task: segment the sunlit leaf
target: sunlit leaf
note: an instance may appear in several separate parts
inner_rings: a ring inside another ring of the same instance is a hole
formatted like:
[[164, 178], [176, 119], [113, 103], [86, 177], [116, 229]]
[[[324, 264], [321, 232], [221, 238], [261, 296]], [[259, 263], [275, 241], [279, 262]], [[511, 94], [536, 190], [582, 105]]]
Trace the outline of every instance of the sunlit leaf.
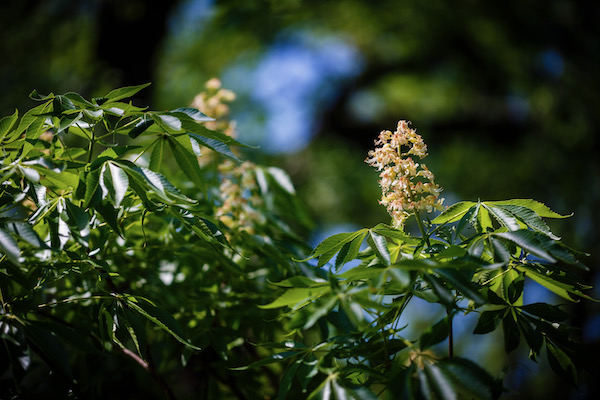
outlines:
[[267, 309], [279, 308], [287, 306], [297, 308], [313, 300], [322, 296], [331, 290], [330, 286], [325, 286], [321, 287], [297, 288], [287, 289], [284, 293], [271, 303], [264, 305], [259, 305], [260, 308]]
[[214, 121], [214, 119], [206, 115], [198, 110], [194, 108], [188, 107], [181, 107], [171, 111], [170, 114], [173, 114], [181, 119], [182, 118], [181, 114], [183, 114], [195, 121], [201, 122], [210, 121]]
[[512, 200], [488, 202], [485, 203], [496, 205], [511, 205], [523, 207], [533, 210], [535, 213], [541, 217], [552, 218], [566, 218], [571, 215], [561, 215], [553, 211], [543, 203], [530, 199], [514, 199]]
[[556, 262], [556, 259], [547, 251], [549, 243], [548, 240], [544, 240], [540, 235], [528, 230], [518, 230], [514, 231], [493, 234], [496, 236], [511, 241], [526, 251], [549, 262]]
[[391, 264], [389, 251], [387, 246], [387, 242], [384, 236], [378, 234], [371, 230], [368, 230], [367, 242], [368, 242], [370, 247], [374, 250], [377, 256], [385, 266], [389, 266]]
[[20, 249], [16, 241], [10, 233], [0, 228], [0, 249], [8, 259], [17, 265], [21, 265], [19, 257], [20, 257]]
[[152, 83], [146, 83], [146, 84], [124, 87], [112, 90], [107, 95], [103, 97], [104, 101], [114, 102], [120, 100], [131, 97], [137, 93], [141, 90], [149, 86]]
[[15, 109], [15, 111], [12, 115], [8, 116], [5, 117], [0, 120], [0, 139], [4, 138], [11, 130], [14, 126], [16, 122], [18, 119], [18, 114], [19, 114], [17, 109]]

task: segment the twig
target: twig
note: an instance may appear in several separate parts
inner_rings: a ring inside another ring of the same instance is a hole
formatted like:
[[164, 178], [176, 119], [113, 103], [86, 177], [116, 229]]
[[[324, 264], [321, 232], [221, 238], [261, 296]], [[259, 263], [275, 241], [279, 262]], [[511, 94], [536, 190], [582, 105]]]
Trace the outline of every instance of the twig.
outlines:
[[169, 400], [177, 400], [170, 387], [154, 367], [151, 362], [147, 362], [134, 352], [124, 347], [120, 347], [124, 354], [131, 358], [149, 373], [161, 388]]

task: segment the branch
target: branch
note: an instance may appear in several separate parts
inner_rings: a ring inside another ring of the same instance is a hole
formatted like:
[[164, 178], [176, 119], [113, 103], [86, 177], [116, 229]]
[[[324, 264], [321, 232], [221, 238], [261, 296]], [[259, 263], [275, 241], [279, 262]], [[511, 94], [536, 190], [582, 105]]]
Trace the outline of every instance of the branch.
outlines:
[[149, 373], [161, 388], [166, 396], [170, 400], [177, 400], [170, 387], [166, 381], [162, 377], [154, 367], [148, 354], [149, 361], [148, 362], [143, 359], [136, 353], [124, 347], [120, 347], [120, 348], [124, 354], [131, 358]]

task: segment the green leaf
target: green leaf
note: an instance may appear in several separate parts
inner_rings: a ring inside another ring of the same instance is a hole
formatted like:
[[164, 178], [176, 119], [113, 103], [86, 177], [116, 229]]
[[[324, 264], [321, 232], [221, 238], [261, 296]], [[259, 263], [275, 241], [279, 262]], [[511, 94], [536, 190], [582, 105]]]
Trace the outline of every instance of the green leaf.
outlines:
[[421, 335], [419, 341], [421, 350], [424, 350], [430, 347], [443, 341], [448, 337], [449, 333], [449, 325], [448, 318], [444, 318], [439, 321], [425, 330]]
[[482, 233], [489, 232], [487, 231], [493, 230], [493, 224], [490, 215], [489, 211], [484, 207], [480, 207], [476, 220], [476, 224], [475, 225], [477, 232]]
[[485, 300], [479, 292], [480, 287], [469, 279], [461, 270], [449, 269], [436, 269], [435, 272], [444, 279], [465, 296], [480, 304], [484, 304]]
[[[176, 138], [172, 137], [167, 137], [167, 140], [176, 162], [185, 175], [193, 182], [199, 186], [203, 185], [204, 178], [198, 162], [198, 158], [191, 149], [190, 136], [184, 135]], [[187, 147], [181, 142], [184, 142], [187, 141]]]
[[44, 248], [46, 247], [44, 243], [28, 222], [14, 222], [7, 225], [12, 231], [22, 240], [37, 248]]
[[561, 310], [559, 306], [552, 305], [544, 303], [534, 303], [522, 306], [521, 305], [520, 309], [530, 314], [551, 322], [561, 322], [571, 318], [570, 314]]
[[577, 384], [577, 370], [575, 365], [569, 356], [557, 346], [549, 340], [546, 340], [546, 347], [548, 360], [551, 367], [555, 373], [565, 379], [575, 387]]
[[200, 122], [210, 121], [214, 121], [214, 119], [206, 115], [198, 110], [194, 108], [188, 107], [181, 107], [171, 111], [169, 114], [172, 114], [177, 117], [181, 119], [186, 118], [180, 114], [183, 114], [195, 121]]
[[527, 208], [535, 212], [538, 216], [542, 217], [551, 218], [566, 218], [571, 215], [561, 215], [553, 211], [543, 203], [530, 199], [515, 199], [511, 200], [489, 202], [485, 203], [494, 205], [503, 206], [507, 205], [512, 206], [518, 206]]
[[150, 321], [168, 333], [181, 343], [187, 347], [194, 350], [200, 350], [202, 349], [191, 344], [184, 338], [184, 334], [180, 326], [170, 313], [154, 304], [150, 300], [137, 296], [139, 297], [128, 296], [126, 299], [128, 305]]
[[305, 259], [295, 261], [304, 262], [319, 257], [319, 261], [318, 265], [321, 266], [325, 265], [337, 252], [339, 252], [344, 245], [360, 237], [364, 238], [367, 232], [367, 229], [362, 229], [355, 232], [342, 233], [336, 234], [323, 240], [313, 251], [309, 257]]
[[506, 316], [502, 319], [502, 326], [504, 335], [505, 349], [506, 353], [509, 353], [518, 347], [520, 340], [520, 332], [517, 324], [513, 316], [512, 312], [508, 312]]
[[78, 93], [74, 92], [68, 92], [64, 94], [64, 97], [68, 98], [71, 102], [80, 108], [89, 108], [93, 109], [87, 111], [92, 111], [96, 109], [96, 105], [89, 101], [83, 97]]
[[473, 332], [475, 334], [486, 334], [491, 332], [495, 330], [501, 320], [502, 315], [504, 312], [504, 308], [499, 310], [487, 311], [483, 311], [480, 316], [478, 320], [477, 324]]
[[264, 305], [260, 305], [257, 307], [264, 309], [273, 309], [288, 306], [297, 309], [305, 305], [309, 302], [324, 295], [332, 290], [330, 286], [321, 286], [323, 287], [293, 288], [287, 289], [284, 293], [271, 303]]
[[17, 129], [15, 134], [19, 135], [27, 131], [30, 126], [36, 121], [41, 121], [42, 125], [45, 120], [47, 116], [40, 115], [47, 111], [50, 103], [45, 103], [31, 109], [24, 114], [20, 121]]
[[464, 202], [459, 202], [451, 206], [445, 210], [430, 222], [434, 224], [442, 224], [454, 222], [459, 220], [472, 206], [476, 204], [475, 202], [467, 201], [462, 201]]
[[37, 101], [43, 101], [50, 100], [54, 98], [54, 94], [52, 93], [49, 94], [45, 96], [38, 93], [36, 89], [35, 89], [29, 94], [29, 98], [30, 98]]
[[121, 203], [124, 198], [129, 186], [129, 180], [127, 174], [118, 166], [112, 162], [106, 162], [102, 168], [99, 182], [103, 192], [102, 197], [109, 199], [115, 208], [119, 208]]
[[278, 400], [285, 400], [289, 391], [291, 387], [295, 376], [298, 369], [302, 363], [302, 359], [297, 360], [289, 365], [280, 381], [278, 396]]
[[458, 400], [457, 387], [456, 383], [452, 379], [438, 364], [425, 364], [424, 371], [427, 377], [428, 387], [434, 396], [428, 398], [434, 398], [442, 400]]
[[526, 207], [514, 205], [502, 205], [497, 208], [505, 209], [525, 224], [530, 228], [534, 230], [545, 234], [553, 239], [558, 240], [559, 238], [553, 234], [548, 226], [538, 214], [534, 211]]
[[361, 235], [353, 240], [344, 244], [339, 251], [335, 263], [335, 267], [336, 271], [343, 265], [348, 262], [352, 260], [356, 259], [359, 253], [361, 245], [366, 235], [366, 231], [363, 235]]
[[597, 301], [584, 293], [572, 284], [570, 283], [562, 282], [553, 278], [553, 275], [549, 275], [543, 274], [528, 266], [522, 265], [515, 267], [520, 271], [525, 272], [525, 276], [533, 280], [559, 296], [573, 302], [577, 302], [579, 300], [574, 298], [569, 294], [573, 294], [593, 301]]
[[90, 218], [88, 214], [78, 206], [67, 200], [65, 202], [66, 210], [68, 217], [67, 223], [78, 231], [83, 231], [89, 226]]
[[431, 374], [434, 376], [443, 376], [449, 380], [449, 385], [455, 393], [458, 399], [472, 399], [489, 400], [499, 398], [503, 391], [501, 381], [497, 381], [486, 371], [470, 360], [458, 357], [444, 359], [432, 365], [440, 370], [440, 374]]
[[517, 303], [521, 299], [522, 299], [524, 283], [524, 274], [520, 274], [511, 281], [507, 288], [507, 300], [509, 304], [513, 304]]
[[1, 119], [0, 122], [0, 139], [4, 138], [11, 130], [15, 124], [18, 118], [18, 111], [16, 108], [15, 111], [11, 116], [7, 116]]
[[[423, 279], [426, 281], [441, 303], [447, 306], [453, 306], [456, 299], [454, 295], [438, 277], [434, 275], [430, 274], [423, 274]], [[418, 297], [423, 297], [415, 292]]]
[[[549, 238], [525, 229], [519, 230], [494, 234], [494, 236], [502, 238], [510, 241], [517, 245], [517, 246], [530, 253], [549, 262], [553, 263], [557, 261], [548, 251], [548, 242]], [[544, 237], [548, 239], [544, 241]]]
[[101, 196], [96, 195], [100, 193], [99, 190], [99, 184], [100, 180], [101, 168], [97, 168], [92, 170], [87, 174], [85, 182], [85, 193], [83, 201], [83, 207], [86, 208], [93, 206], [99, 201], [101, 200]]
[[63, 377], [70, 381], [73, 380], [72, 372], [68, 361], [69, 357], [61, 342], [57, 339], [55, 335], [34, 321], [28, 321], [26, 324], [22, 325], [26, 338], [33, 346], [35, 350], [49, 366]]
[[132, 188], [141, 198], [145, 198], [149, 195], [153, 195], [158, 198], [161, 202], [170, 205], [178, 205], [183, 208], [197, 205], [197, 201], [191, 199], [184, 195], [161, 174], [145, 168], [139, 167], [128, 161], [124, 160], [119, 160], [115, 161], [128, 175], [131, 179], [130, 184]]
[[21, 264], [19, 259], [20, 255], [20, 249], [16, 241], [10, 233], [0, 228], [0, 249], [5, 256], [16, 265], [20, 266]]
[[123, 88], [115, 89], [110, 92], [103, 98], [105, 102], [113, 102], [127, 98], [131, 97], [137, 93], [141, 90], [149, 86], [152, 83], [146, 83], [141, 85], [124, 87]]
[[500, 207], [496, 207], [490, 206], [483, 202], [483, 207], [503, 226], [507, 228], [510, 231], [516, 231], [522, 228], [517, 218], [514, 217], [512, 213]]
[[128, 133], [129, 136], [134, 139], [136, 138], [143, 133], [151, 126], [154, 124], [154, 120], [145, 115], [140, 118], [140, 120]]
[[477, 220], [478, 215], [481, 208], [481, 203], [478, 202], [466, 211], [462, 216], [458, 223], [456, 230], [456, 236], [460, 235], [465, 228], [469, 225], [476, 225], [475, 223]]
[[129, 334], [132, 339], [136, 348], [138, 354], [142, 359], [146, 359], [147, 338], [146, 331], [146, 327], [139, 316], [131, 310], [125, 307], [121, 308], [123, 317], [122, 321], [126, 327]]
[[149, 169], [159, 173], [161, 168], [164, 154], [165, 147], [166, 141], [166, 136], [160, 136], [152, 143], [152, 151], [150, 156], [149, 165]]
[[112, 229], [116, 233], [120, 236], [123, 237], [119, 224], [118, 217], [118, 211], [114, 209], [114, 208], [109, 202], [103, 201], [94, 206], [94, 209], [101, 215], [104, 220]]
[[536, 327], [528, 318], [523, 316], [519, 313], [517, 313], [517, 323], [524, 338], [527, 344], [530, 348], [530, 360], [531, 358], [534, 362], [539, 354], [539, 353], [544, 340], [542, 333], [536, 329]]
[[374, 251], [378, 258], [385, 266], [389, 266], [391, 264], [389, 251], [387, 246], [387, 242], [384, 236], [380, 235], [369, 229], [368, 232], [367, 241], [369, 245]]
[[181, 132], [182, 128], [182, 123], [180, 119], [174, 116], [165, 114], [151, 114], [152, 119], [164, 130], [168, 133], [174, 133]]
[[241, 161], [239, 159], [224, 142], [220, 140], [202, 136], [194, 133], [190, 133], [190, 136], [206, 147], [211, 149], [227, 157], [237, 161]]
[[40, 174], [41, 178], [40, 182], [45, 186], [49, 187], [55, 190], [70, 190], [74, 189], [78, 186], [79, 182], [79, 176], [71, 172], [66, 171], [62, 171], [58, 172], [40, 165], [31, 165], [31, 167], [35, 169]]

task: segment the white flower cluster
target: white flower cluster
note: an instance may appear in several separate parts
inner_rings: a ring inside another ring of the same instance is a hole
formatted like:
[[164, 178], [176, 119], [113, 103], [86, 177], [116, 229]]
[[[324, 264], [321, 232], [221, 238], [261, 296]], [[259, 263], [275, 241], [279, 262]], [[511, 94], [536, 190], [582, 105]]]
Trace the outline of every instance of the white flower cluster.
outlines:
[[216, 212], [217, 218], [232, 230], [243, 231], [252, 234], [256, 233], [256, 228], [266, 223], [266, 219], [260, 209], [263, 204], [263, 200], [260, 196], [255, 172], [256, 164], [247, 161], [239, 165], [231, 161], [225, 161], [219, 166], [219, 170], [223, 175], [219, 191], [222, 203]]
[[431, 212], [435, 209], [441, 209], [443, 200], [439, 196], [442, 189], [434, 183], [434, 174], [423, 164], [416, 163], [411, 156], [422, 158], [427, 157], [427, 147], [423, 141], [422, 137], [409, 127], [409, 122], [403, 120], [398, 123], [396, 132], [382, 131], [375, 143], [377, 147], [368, 153], [369, 157], [364, 161], [380, 171], [379, 185], [382, 189], [382, 197], [380, 204], [385, 205], [393, 220], [393, 226], [402, 227], [409, 216], [422, 211]]

